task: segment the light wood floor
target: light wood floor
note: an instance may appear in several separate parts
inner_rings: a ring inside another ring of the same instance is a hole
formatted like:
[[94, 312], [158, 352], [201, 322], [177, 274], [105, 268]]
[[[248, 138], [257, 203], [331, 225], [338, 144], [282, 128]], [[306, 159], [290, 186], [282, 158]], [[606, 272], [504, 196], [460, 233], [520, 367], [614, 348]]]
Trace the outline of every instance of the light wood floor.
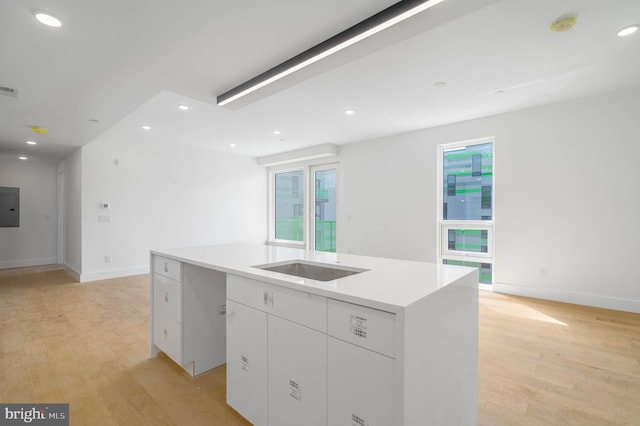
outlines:
[[[248, 425], [244, 420], [225, 404], [224, 366], [193, 379], [162, 354], [157, 358], [148, 360], [149, 277], [145, 275], [79, 284], [63, 271], [51, 267], [0, 271], [0, 402], [42, 403], [69, 402], [71, 425]], [[480, 369], [479, 424], [488, 426], [516, 425], [640, 425], [640, 315], [502, 295], [480, 291]]]

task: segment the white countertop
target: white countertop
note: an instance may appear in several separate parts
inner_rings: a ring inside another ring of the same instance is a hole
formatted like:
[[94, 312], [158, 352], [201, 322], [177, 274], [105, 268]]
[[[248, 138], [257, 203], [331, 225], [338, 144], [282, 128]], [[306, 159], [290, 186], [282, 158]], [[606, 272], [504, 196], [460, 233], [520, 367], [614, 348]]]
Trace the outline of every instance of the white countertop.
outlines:
[[[203, 267], [250, 278], [345, 301], [362, 304], [391, 312], [397, 312], [462, 277], [473, 273], [476, 269], [457, 266], [336, 253], [320, 252], [273, 246], [252, 244], [228, 244], [152, 250], [152, 254], [164, 256]], [[333, 265], [339, 267], [368, 269], [364, 272], [327, 282], [303, 278], [251, 267], [258, 265], [287, 261], [296, 259]]]

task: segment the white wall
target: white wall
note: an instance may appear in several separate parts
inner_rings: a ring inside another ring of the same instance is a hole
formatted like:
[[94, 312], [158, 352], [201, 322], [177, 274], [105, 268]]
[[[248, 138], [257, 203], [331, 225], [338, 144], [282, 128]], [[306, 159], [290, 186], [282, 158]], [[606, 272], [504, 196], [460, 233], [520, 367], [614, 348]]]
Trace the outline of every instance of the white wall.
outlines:
[[20, 226], [13, 228], [0, 228], [0, 269], [7, 268], [53, 264], [57, 263], [57, 172], [55, 163], [33, 160], [23, 161], [15, 159], [0, 158], [0, 186], [20, 188]]
[[[590, 305], [640, 312], [640, 277], [636, 266], [640, 257], [640, 200], [638, 186], [640, 182], [640, 119], [640, 89], [608, 94], [411, 133], [342, 147], [340, 158], [338, 251], [428, 261], [436, 261], [436, 173], [438, 144], [495, 135], [495, 251], [494, 288], [500, 291]], [[540, 267], [549, 272], [545, 278], [540, 273]]]
[[[100, 139], [82, 147], [82, 281], [148, 272], [149, 249], [233, 242], [250, 242], [265, 243], [267, 234], [266, 205], [267, 182], [266, 171], [252, 158], [181, 146], [160, 145], [147, 142]], [[109, 202], [110, 209], [100, 209], [101, 202]], [[100, 216], [109, 217], [109, 223], [99, 221]], [[105, 256], [111, 256], [111, 263], [105, 262]]]
[[82, 268], [82, 244], [81, 237], [82, 233], [81, 218], [81, 184], [82, 180], [81, 171], [81, 166], [82, 150], [78, 149], [58, 165], [58, 173], [62, 180], [62, 194], [57, 194], [62, 203], [62, 209], [64, 217], [63, 223], [64, 243], [62, 249], [62, 262], [67, 270], [76, 278], [80, 280], [80, 275]]

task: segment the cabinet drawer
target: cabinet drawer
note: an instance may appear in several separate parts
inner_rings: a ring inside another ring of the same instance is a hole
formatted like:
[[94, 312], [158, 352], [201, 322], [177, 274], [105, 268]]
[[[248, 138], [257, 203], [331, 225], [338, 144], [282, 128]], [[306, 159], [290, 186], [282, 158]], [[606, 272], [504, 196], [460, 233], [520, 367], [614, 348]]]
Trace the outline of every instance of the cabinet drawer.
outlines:
[[395, 341], [394, 337], [395, 327], [395, 314], [340, 301], [329, 299], [328, 304], [328, 331], [329, 335], [391, 357], [395, 357]]
[[154, 316], [154, 344], [178, 364], [182, 365], [182, 323], [179, 322], [172, 319], [169, 316], [159, 313]]
[[159, 274], [178, 281], [182, 281], [182, 266], [181, 262], [176, 260], [154, 255], [154, 273]]
[[227, 298], [246, 305], [325, 333], [327, 329], [327, 301], [325, 297], [312, 294], [233, 275], [227, 275]]
[[182, 322], [182, 284], [179, 282], [158, 274], [154, 274], [154, 287], [153, 291], [154, 299], [154, 314], [162, 313], [179, 322]]

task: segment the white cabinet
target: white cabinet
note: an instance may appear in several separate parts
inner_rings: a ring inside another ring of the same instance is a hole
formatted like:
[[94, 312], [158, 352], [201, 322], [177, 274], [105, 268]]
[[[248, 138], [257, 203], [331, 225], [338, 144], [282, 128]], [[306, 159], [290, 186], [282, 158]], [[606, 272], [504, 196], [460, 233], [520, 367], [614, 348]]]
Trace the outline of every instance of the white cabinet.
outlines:
[[388, 426], [394, 424], [394, 359], [329, 336], [328, 350], [328, 425], [335, 426]]
[[153, 264], [154, 268], [152, 276], [152, 298], [153, 302], [151, 311], [152, 323], [152, 343], [179, 364], [183, 364], [183, 345], [182, 294], [182, 264], [171, 259], [155, 256]]
[[153, 256], [151, 263], [153, 267], [151, 293], [151, 355], [155, 356], [158, 351], [162, 351], [191, 375], [196, 375], [222, 364], [226, 361], [226, 326], [225, 322], [226, 274], [161, 256]]
[[[326, 329], [327, 301], [325, 297], [319, 296], [229, 274], [227, 280], [227, 392], [227, 403], [255, 425], [287, 426], [310, 425], [327, 426], [327, 340]], [[240, 314], [248, 320], [239, 320]]]
[[227, 305], [227, 372], [227, 403], [253, 424], [257, 426], [267, 425], [267, 314], [256, 309], [228, 300]]
[[328, 347], [329, 425], [359, 425], [375, 426], [393, 425], [394, 421], [393, 405], [394, 401], [395, 335], [395, 314], [337, 300], [328, 299], [328, 326], [329, 342]]
[[253, 245], [224, 245], [175, 249], [152, 253], [151, 320], [151, 356], [162, 350], [193, 376], [227, 361], [227, 402], [256, 426], [287, 426], [291, 425], [348, 426], [477, 425], [478, 401], [478, 270], [417, 262], [366, 258], [352, 255], [336, 255], [339, 262], [368, 269], [364, 273], [327, 283], [284, 277], [250, 266], [314, 258], [321, 264], [329, 254]]
[[268, 424], [280, 426], [327, 426], [327, 335], [293, 322], [270, 315], [268, 321]]

